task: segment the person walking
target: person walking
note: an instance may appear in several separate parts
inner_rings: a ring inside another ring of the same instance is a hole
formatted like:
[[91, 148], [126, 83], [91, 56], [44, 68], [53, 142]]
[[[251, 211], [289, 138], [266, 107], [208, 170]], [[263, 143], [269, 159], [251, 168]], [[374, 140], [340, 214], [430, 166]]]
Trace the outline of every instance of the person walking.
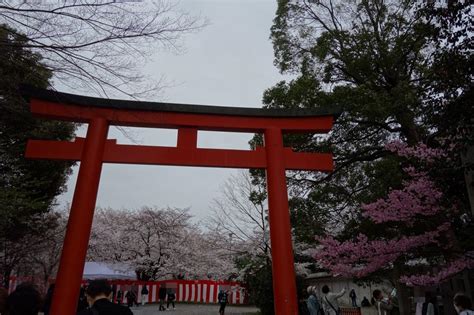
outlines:
[[218, 301], [220, 306], [219, 311], [219, 315], [224, 315], [225, 313], [225, 309], [226, 305], [228, 302], [228, 292], [221, 289], [218, 295]]
[[350, 299], [351, 297], [352, 306], [355, 307], [359, 307], [357, 306], [357, 302], [356, 298], [357, 298], [354, 288], [353, 290], [352, 288], [349, 294]]
[[339, 306], [338, 299], [344, 295], [345, 293], [345, 289], [342, 289], [340, 292], [336, 293], [330, 292], [329, 286], [325, 285], [324, 285], [322, 289], [323, 296], [321, 299], [321, 303], [322, 303], [325, 315], [340, 315], [341, 311]]
[[148, 301], [148, 296], [149, 292], [146, 285], [143, 285], [141, 292], [141, 303], [143, 307]]
[[123, 292], [119, 289], [117, 292], [116, 297], [116, 301], [118, 305], [121, 305], [123, 301]]
[[169, 306], [171, 302], [174, 311], [175, 307], [175, 301], [176, 297], [175, 292], [171, 290], [171, 291], [168, 292], [167, 299], [167, 309], [169, 309]]
[[382, 292], [382, 291], [377, 289], [373, 291], [373, 297], [372, 304], [376, 307], [378, 314], [379, 315], [386, 315], [390, 314], [391, 310], [393, 309], [393, 305], [390, 304], [390, 300], [388, 299], [384, 299]]
[[90, 307], [76, 314], [79, 315], [133, 315], [133, 312], [127, 307], [116, 304], [110, 301], [112, 293], [112, 289], [106, 280], [92, 280], [89, 284], [85, 292], [89, 306]]
[[456, 312], [460, 315], [474, 315], [474, 311], [472, 309], [472, 303], [469, 297], [463, 294], [459, 293], [454, 296], [453, 302]]
[[307, 289], [308, 296], [307, 305], [308, 310], [310, 315], [317, 315], [320, 313], [320, 309], [321, 307], [319, 302], [316, 296], [316, 287], [312, 286], [309, 286]]
[[165, 284], [161, 284], [159, 290], [159, 311], [164, 311], [166, 310], [164, 306], [166, 300], [167, 292]]
[[132, 307], [136, 299], [135, 293], [130, 289], [131, 290], [127, 291], [126, 295], [125, 295], [127, 302], [127, 304], [129, 308]]

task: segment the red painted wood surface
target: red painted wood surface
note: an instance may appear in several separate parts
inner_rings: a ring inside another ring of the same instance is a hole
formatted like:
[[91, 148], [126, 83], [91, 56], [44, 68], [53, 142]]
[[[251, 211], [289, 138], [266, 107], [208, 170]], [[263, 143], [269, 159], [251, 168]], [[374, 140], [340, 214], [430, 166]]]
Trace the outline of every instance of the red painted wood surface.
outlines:
[[255, 117], [239, 116], [209, 115], [185, 113], [139, 111], [123, 110], [79, 106], [48, 102], [31, 98], [30, 102], [32, 113], [40, 117], [59, 120], [66, 120], [78, 122], [86, 122], [98, 117], [105, 118], [112, 125], [143, 127], [165, 128], [178, 129], [182, 127], [195, 128], [202, 130], [262, 133], [266, 128], [271, 127], [282, 129], [285, 132], [290, 132], [327, 133], [332, 128], [333, 122], [333, 116], [298, 117], [294, 118], [288, 117]]
[[[266, 151], [261, 147], [254, 150], [210, 149], [203, 148], [150, 146], [140, 145], [124, 145], [116, 144], [116, 139], [109, 139], [106, 143], [102, 160], [105, 163], [145, 164], [160, 165], [235, 168], [255, 168], [262, 169], [266, 168]], [[80, 161], [85, 139], [81, 138], [76, 138], [75, 142], [61, 141], [33, 140], [28, 141], [26, 152], [26, 158], [61, 160], [67, 160]], [[285, 168], [289, 170], [308, 170], [331, 171], [333, 167], [332, 154], [322, 153], [306, 153], [293, 152], [291, 148], [283, 148], [283, 157]]]

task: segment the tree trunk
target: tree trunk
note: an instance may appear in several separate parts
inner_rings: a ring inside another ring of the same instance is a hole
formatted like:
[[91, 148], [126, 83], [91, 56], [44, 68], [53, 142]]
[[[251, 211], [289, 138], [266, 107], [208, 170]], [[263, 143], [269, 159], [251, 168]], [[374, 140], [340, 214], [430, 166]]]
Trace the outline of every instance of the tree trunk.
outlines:
[[403, 315], [409, 315], [411, 310], [409, 297], [408, 294], [408, 290], [406, 286], [397, 281], [395, 286], [397, 291], [397, 298], [398, 296], [400, 314]]
[[8, 291], [9, 287], [9, 282], [12, 270], [11, 268], [7, 267], [6, 266], [3, 272], [3, 287], [7, 289]]
[[408, 145], [414, 145], [420, 142], [420, 136], [419, 132], [415, 123], [414, 114], [410, 110], [406, 109], [407, 110], [400, 111], [396, 114], [396, 118], [398, 123], [400, 124], [401, 130], [402, 135], [406, 138]]

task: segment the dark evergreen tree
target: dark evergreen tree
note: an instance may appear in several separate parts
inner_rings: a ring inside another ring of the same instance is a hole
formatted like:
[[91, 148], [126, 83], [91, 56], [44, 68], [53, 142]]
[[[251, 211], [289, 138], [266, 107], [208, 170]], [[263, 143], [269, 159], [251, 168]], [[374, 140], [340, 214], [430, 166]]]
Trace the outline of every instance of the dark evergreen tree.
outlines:
[[0, 186], [0, 267], [4, 285], [8, 286], [8, 279], [15, 267], [24, 256], [24, 251], [31, 250], [32, 243], [21, 243], [25, 237], [31, 238], [35, 235], [41, 235], [51, 222], [42, 221], [42, 215], [48, 213], [54, 204], [55, 197], [63, 191], [65, 182], [71, 166], [69, 162], [26, 160], [24, 156], [27, 139], [41, 139], [68, 140], [73, 137], [75, 127], [72, 123], [44, 120], [32, 117], [27, 102], [20, 93], [20, 85], [27, 84], [46, 89], [49, 85], [52, 73], [42, 66], [40, 56], [23, 47], [26, 39], [4, 25], [0, 29]]

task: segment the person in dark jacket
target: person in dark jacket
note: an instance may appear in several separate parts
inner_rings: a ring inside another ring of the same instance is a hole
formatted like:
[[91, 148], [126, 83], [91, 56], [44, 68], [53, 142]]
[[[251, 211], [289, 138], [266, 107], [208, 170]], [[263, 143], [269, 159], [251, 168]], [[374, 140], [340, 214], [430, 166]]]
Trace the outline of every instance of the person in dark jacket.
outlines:
[[115, 304], [110, 301], [112, 290], [111, 286], [107, 282], [106, 280], [92, 280], [89, 284], [86, 290], [86, 294], [88, 302], [90, 307], [76, 314], [81, 315], [133, 315], [133, 312], [127, 307]]
[[149, 292], [146, 285], [143, 285], [141, 292], [141, 303], [143, 307], [148, 301], [148, 296]]
[[129, 308], [132, 307], [136, 299], [136, 296], [132, 289], [131, 289], [129, 290], [128, 290], [125, 296], [126, 300], [127, 300], [127, 304]]
[[117, 292], [117, 300], [116, 298], [117, 304], [121, 305], [122, 304], [123, 296], [122, 296], [123, 294], [121, 290], [119, 289]]
[[176, 296], [174, 291], [170, 290], [168, 293], [167, 300], [167, 309], [169, 309], [170, 302], [172, 304], [173, 308], [174, 311], [175, 307], [175, 302]]
[[221, 290], [218, 295], [218, 301], [220, 305], [219, 312], [220, 315], [224, 315], [225, 313], [225, 308], [228, 302], [228, 292], [223, 290]]
[[164, 306], [165, 301], [166, 299], [167, 293], [166, 286], [163, 284], [162, 283], [159, 289], [159, 310], [162, 311], [166, 310]]
[[37, 315], [40, 310], [40, 306], [42, 301], [41, 296], [36, 286], [32, 284], [25, 283], [17, 286], [15, 290], [8, 297], [7, 302], [7, 306], [8, 310], [7, 314], [12, 315]]
[[358, 307], [357, 304], [357, 297], [354, 289], [352, 289], [349, 294], [350, 300], [351, 298], [352, 306], [354, 307]]
[[53, 282], [49, 287], [46, 294], [43, 305], [43, 311], [44, 315], [49, 315], [50, 310], [51, 306], [54, 289], [55, 284]]
[[78, 299], [77, 312], [80, 312], [88, 308], [89, 307], [87, 298], [86, 293], [84, 287], [81, 287], [80, 290], [79, 298]]

